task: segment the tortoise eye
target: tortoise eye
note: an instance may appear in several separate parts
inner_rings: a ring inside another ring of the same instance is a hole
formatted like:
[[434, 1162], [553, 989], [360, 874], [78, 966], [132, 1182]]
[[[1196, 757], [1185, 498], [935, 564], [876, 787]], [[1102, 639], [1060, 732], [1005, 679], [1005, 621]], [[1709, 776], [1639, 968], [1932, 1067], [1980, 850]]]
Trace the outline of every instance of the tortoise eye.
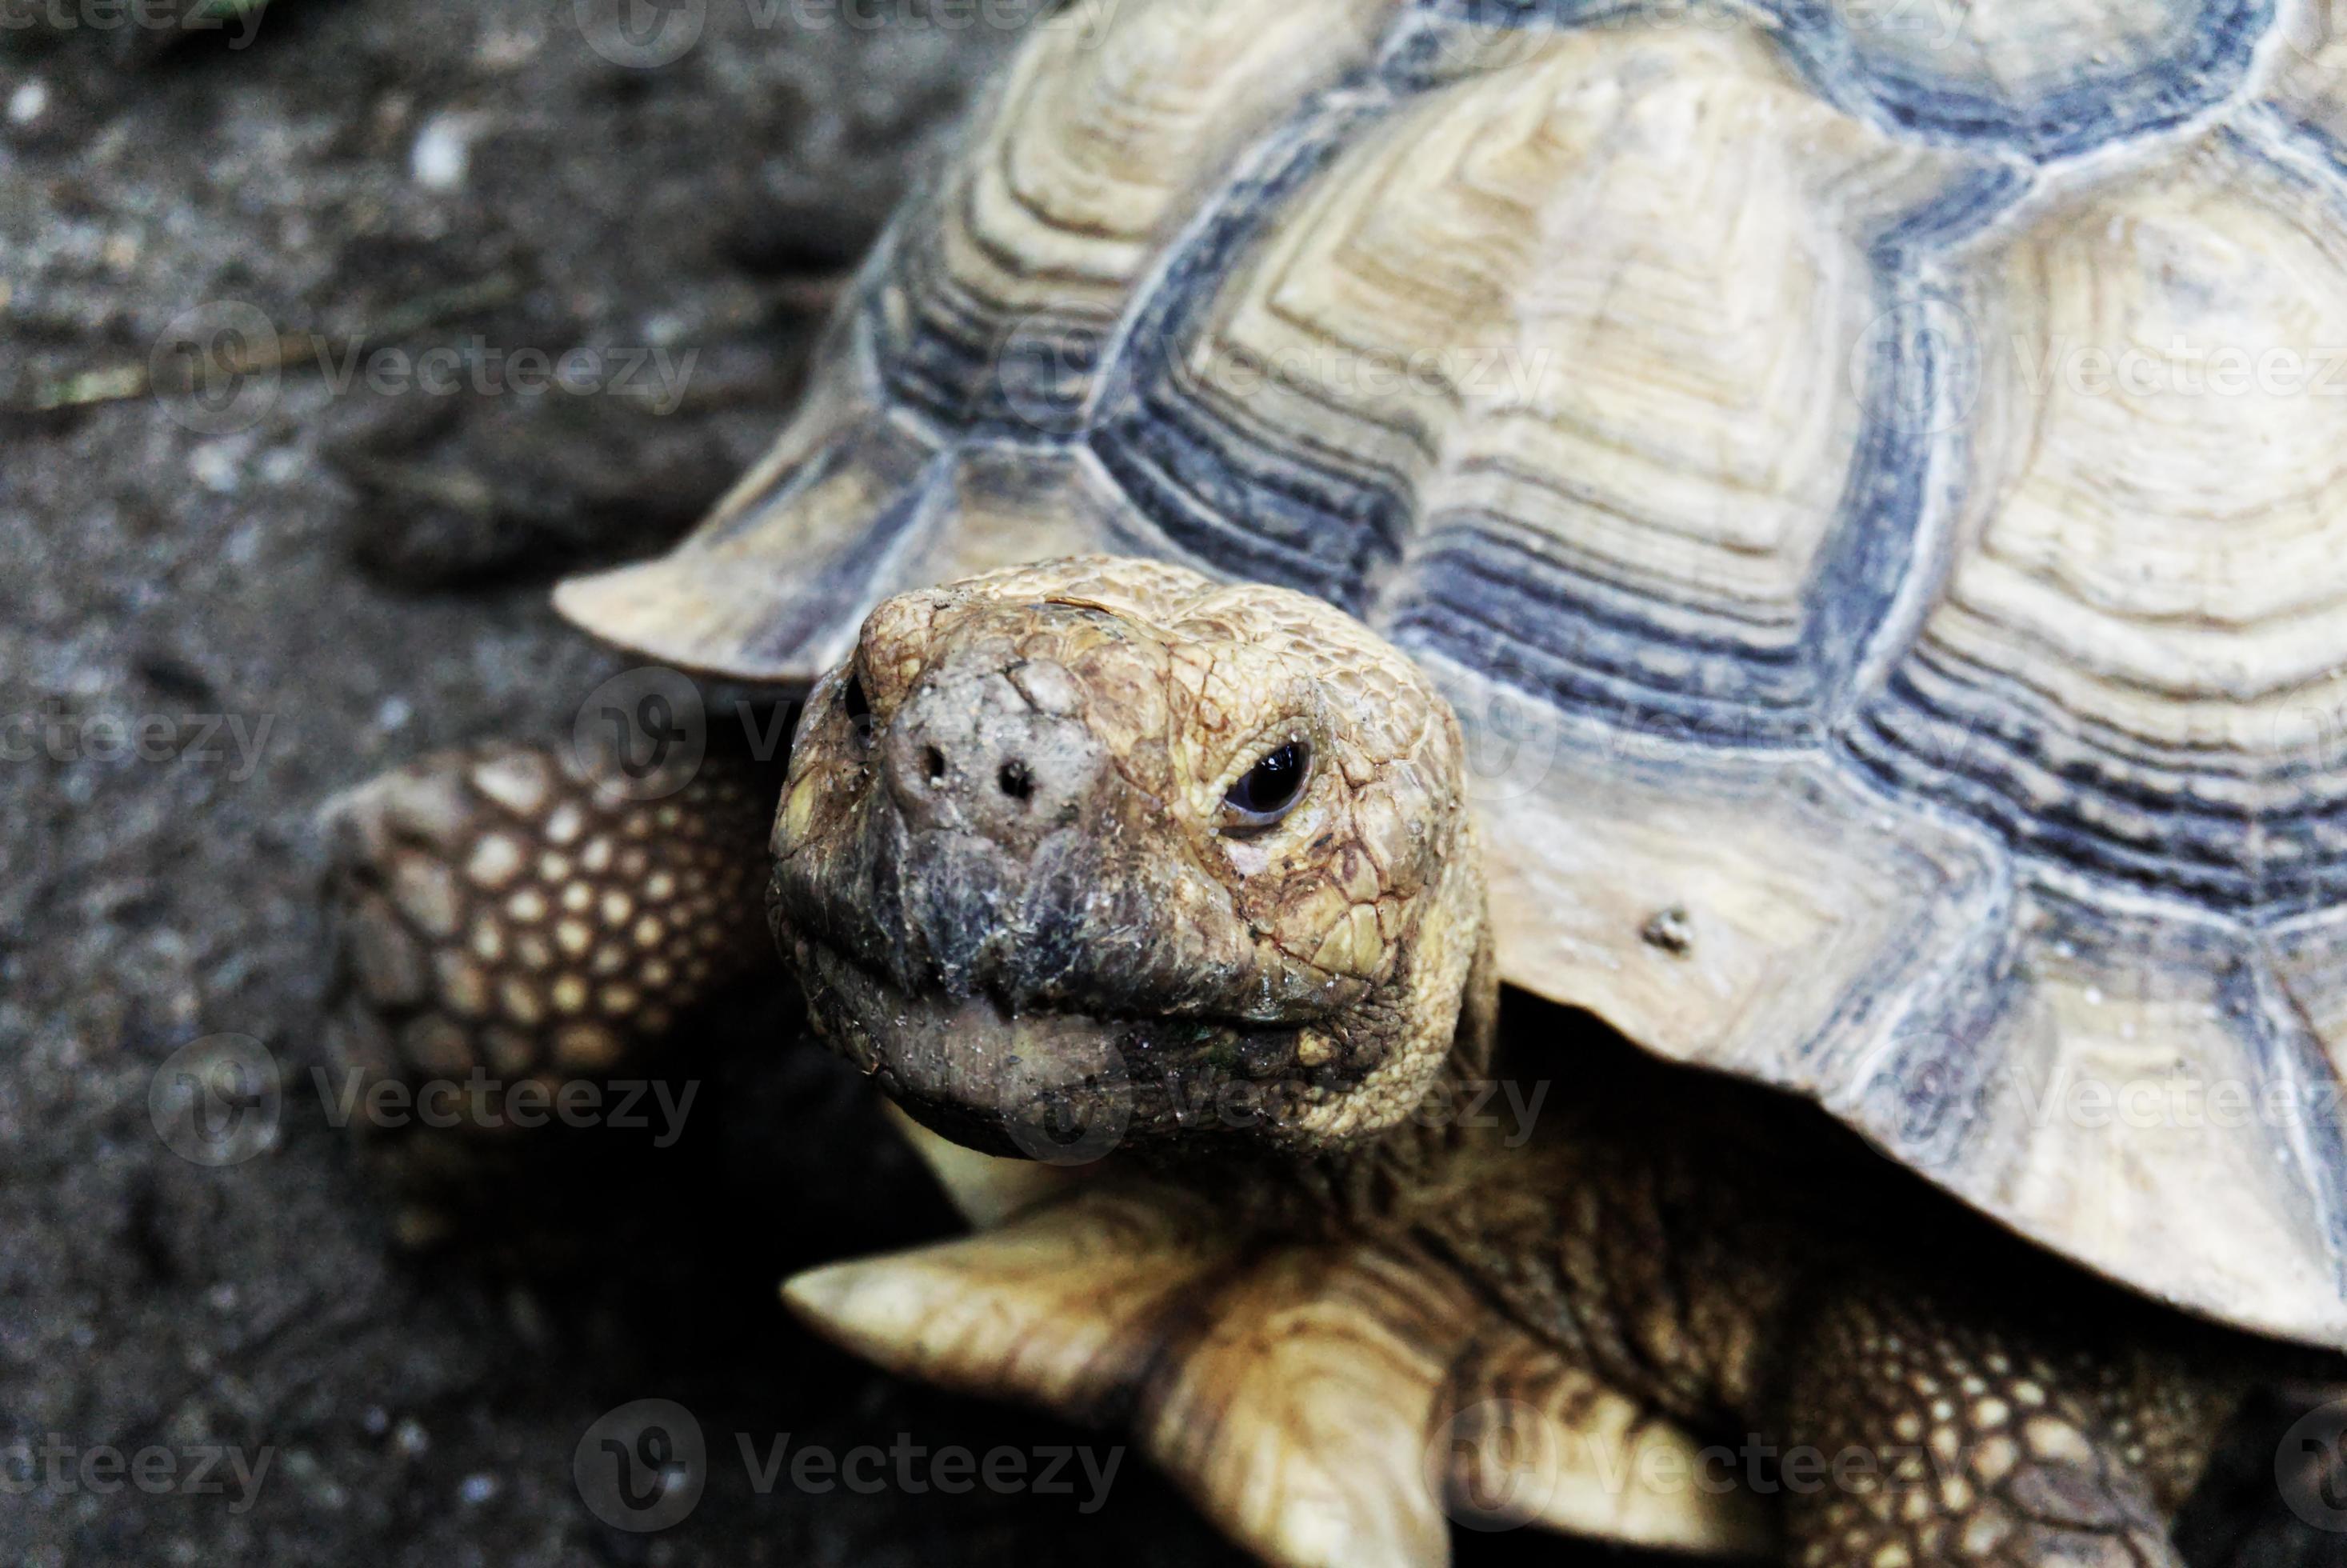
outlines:
[[1240, 831], [1260, 830], [1276, 824], [1300, 799], [1310, 773], [1311, 747], [1302, 741], [1289, 741], [1266, 755], [1235, 783], [1225, 797], [1225, 826]]
[[873, 731], [873, 716], [868, 699], [858, 674], [852, 672], [840, 696], [841, 710], [849, 722], [859, 743], [869, 743]]

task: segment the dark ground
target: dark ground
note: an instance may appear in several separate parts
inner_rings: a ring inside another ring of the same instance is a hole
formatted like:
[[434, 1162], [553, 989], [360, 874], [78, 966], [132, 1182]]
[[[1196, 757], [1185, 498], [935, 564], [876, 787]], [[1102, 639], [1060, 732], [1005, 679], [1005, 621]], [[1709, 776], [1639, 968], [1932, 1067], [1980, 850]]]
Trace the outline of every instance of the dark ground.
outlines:
[[[853, 261], [936, 133], [1010, 36], [892, 4], [886, 27], [845, 26], [835, 6], [683, 0], [669, 26], [706, 21], [695, 46], [657, 69], [611, 61], [614, 8], [598, 0], [280, 0], [251, 36], [125, 26], [103, 0], [53, 10], [0, 7], [0, 1441], [71, 1450], [64, 1481], [18, 1483], [22, 1458], [0, 1458], [0, 1555], [26, 1562], [1021, 1563], [1227, 1562], [1230, 1552], [1135, 1460], [1093, 1516], [1065, 1497], [753, 1492], [733, 1441], [1032, 1448], [1083, 1436], [884, 1378], [799, 1334], [775, 1306], [774, 1282], [797, 1266], [946, 1230], [944, 1208], [844, 1072], [792, 1040], [787, 1005], [746, 1006], [711, 1026], [728, 1051], [674, 1151], [587, 1148], [584, 1172], [509, 1225], [558, 1242], [518, 1264], [501, 1239], [412, 1262], [314, 1091], [321, 970], [312, 811], [332, 791], [433, 747], [497, 734], [554, 739], [616, 661], [558, 624], [542, 587], [567, 565], [645, 551], [690, 518], [765, 441], [788, 404], [824, 278]], [[712, 1450], [708, 1493], [682, 1525], [648, 1536], [600, 1523], [572, 1481], [572, 1451], [603, 1411], [641, 1398], [672, 1398], [695, 1413]], [[264, 1041], [288, 1081], [274, 1146], [226, 1169], [179, 1159], [147, 1109], [158, 1066], [187, 1041], [224, 1032]], [[691, 371], [632, 376], [653, 394], [337, 388], [351, 343], [398, 350], [695, 352]], [[2342, 1559], [2341, 1542], [2275, 1519], [2267, 1410], [2188, 1528], [2198, 1563]], [[69, 1469], [88, 1450], [271, 1452], [254, 1497], [93, 1490]], [[322, 333], [330, 353], [190, 398], [175, 346], [255, 321], [281, 334]], [[1469, 1561], [1558, 1561], [1591, 1549], [1521, 1537], [1467, 1542]]]

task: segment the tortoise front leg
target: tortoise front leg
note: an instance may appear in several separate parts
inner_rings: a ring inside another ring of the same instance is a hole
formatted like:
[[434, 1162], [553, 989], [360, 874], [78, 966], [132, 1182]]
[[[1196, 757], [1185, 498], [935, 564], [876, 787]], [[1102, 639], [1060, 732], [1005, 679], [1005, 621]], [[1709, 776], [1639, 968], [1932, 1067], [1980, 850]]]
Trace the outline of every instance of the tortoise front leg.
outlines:
[[715, 991], [763, 968], [780, 971], [763, 913], [767, 841], [779, 770], [712, 753], [688, 774], [632, 781], [566, 748], [491, 744], [436, 754], [376, 778], [329, 803], [326, 894], [336, 954], [328, 1023], [329, 1092], [411, 1201], [400, 1222], [404, 1240], [428, 1241], [443, 1225], [435, 1194], [478, 1184], [480, 1161], [510, 1151], [528, 1128], [579, 1120], [560, 1098], [568, 1085], [676, 1072], [677, 1024]]
[[1797, 1568], [1928, 1568], [1928, 1564], [2087, 1565], [2165, 1568], [2181, 1564], [2167, 1526], [2198, 1478], [2219, 1431], [2248, 1390], [2248, 1380], [2147, 1340], [2128, 1341], [2132, 1312], [2060, 1346], [1962, 1316], [1881, 1282], [1855, 1282], [1831, 1291], [1794, 1351], [1784, 1426], [1789, 1561]]

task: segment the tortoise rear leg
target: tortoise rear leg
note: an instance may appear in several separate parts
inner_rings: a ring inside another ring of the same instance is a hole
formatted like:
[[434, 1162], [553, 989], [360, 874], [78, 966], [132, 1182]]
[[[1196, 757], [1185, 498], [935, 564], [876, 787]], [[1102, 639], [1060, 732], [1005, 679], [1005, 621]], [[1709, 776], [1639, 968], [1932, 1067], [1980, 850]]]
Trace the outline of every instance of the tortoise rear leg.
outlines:
[[1794, 1358], [1784, 1430], [1788, 1561], [1798, 1568], [1926, 1568], [1934, 1564], [2107, 1564], [2116, 1568], [2181, 1568], [2168, 1527], [2250, 1382], [2146, 1341], [2129, 1342], [2123, 1323], [2057, 1348], [1952, 1313], [1887, 1286], [1866, 1285], [1840, 1291], [1811, 1323]]
[[763, 914], [767, 841], [780, 769], [712, 753], [688, 773], [631, 780], [568, 748], [491, 744], [427, 756], [336, 797], [324, 813], [330, 858], [325, 890], [336, 953], [328, 1018], [329, 1109], [347, 1112], [363, 1145], [403, 1190], [402, 1239], [421, 1244], [446, 1228], [444, 1196], [481, 1185], [482, 1164], [518, 1156], [533, 1128], [590, 1121], [603, 1084], [685, 1073], [675, 1026], [721, 989], [764, 968], [780, 971]]

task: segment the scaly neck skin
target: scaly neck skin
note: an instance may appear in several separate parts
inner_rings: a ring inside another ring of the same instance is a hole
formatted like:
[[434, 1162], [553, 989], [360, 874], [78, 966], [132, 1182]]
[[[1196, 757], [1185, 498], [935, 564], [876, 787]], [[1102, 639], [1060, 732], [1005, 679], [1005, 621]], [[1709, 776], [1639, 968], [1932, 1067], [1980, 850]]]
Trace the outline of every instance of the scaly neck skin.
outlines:
[[[1440, 1066], [1415, 1108], [1380, 1135], [1337, 1149], [1301, 1153], [1292, 1146], [1229, 1141], [1144, 1155], [1143, 1162], [1175, 1181], [1214, 1192], [1233, 1209], [1233, 1223], [1266, 1231], [1314, 1236], [1391, 1233], [1463, 1171], [1461, 1152], [1482, 1140], [1463, 1111], [1481, 1104], [1496, 1039], [1498, 983], [1488, 936], [1481, 919], [1481, 883], [1471, 888], [1476, 918], [1460, 935], [1471, 948], [1458, 1013], [1447, 1043], [1427, 1039], [1440, 1025], [1431, 1022], [1416, 1037], [1441, 1053]], [[1406, 977], [1396, 988], [1405, 997], [1412, 988]]]
[[1322, 1234], [1380, 1236], [1455, 1268], [1517, 1320], [1622, 1389], [1686, 1419], [1743, 1417], [1766, 1395], [1759, 1379], [1811, 1248], [1778, 1214], [1793, 1206], [1718, 1133], [1707, 1083], [1687, 1088], [1659, 1064], [1589, 1079], [1590, 1050], [1525, 1034], [1574, 1017], [1519, 996], [1514, 1020], [1504, 1020], [1488, 943], [1475, 963], [1446, 1070], [1415, 1116], [1363, 1148], [1297, 1161], [1266, 1160], [1259, 1181], [1234, 1183], [1226, 1191], [1251, 1191], [1265, 1225]]
[[1527, 1327], [1615, 1386], [1683, 1419], [1703, 1421], [1750, 1412], [1762, 1394], [1761, 1373], [1780, 1337], [1785, 1306], [1803, 1276], [1805, 1246], [1753, 1185], [1762, 1170], [1716, 1158], [1675, 1122], [1667, 1101], [1575, 1101], [1572, 1057], [1553, 1057], [1516, 1079], [1519, 1103], [1530, 1103], [1538, 1079], [1551, 1080], [1542, 1112], [1526, 1130], [1508, 1122], [1481, 1130], [1460, 1146], [1440, 1190], [1447, 1201], [1412, 1213], [1413, 1231]]
[[1411, 1116], [1366, 1145], [1303, 1158], [1266, 1148], [1238, 1158], [1226, 1147], [1167, 1162], [1167, 1174], [1221, 1194], [1241, 1225], [1318, 1238], [1374, 1236], [1456, 1269], [1518, 1321], [1617, 1387], [1686, 1419], [1740, 1415], [1761, 1395], [1758, 1378], [1801, 1271], [1794, 1257], [1801, 1249], [1774, 1215], [1785, 1202], [1754, 1182], [1767, 1173], [1722, 1151], [1710, 1132], [1688, 1127], [1682, 1099], [1707, 1100], [1704, 1088], [1652, 1087], [1646, 1069], [1590, 1079], [1591, 1050], [1522, 1036], [1573, 1017], [1521, 996], [1505, 1021], [1488, 934], [1481, 935], [1443, 1071]]

